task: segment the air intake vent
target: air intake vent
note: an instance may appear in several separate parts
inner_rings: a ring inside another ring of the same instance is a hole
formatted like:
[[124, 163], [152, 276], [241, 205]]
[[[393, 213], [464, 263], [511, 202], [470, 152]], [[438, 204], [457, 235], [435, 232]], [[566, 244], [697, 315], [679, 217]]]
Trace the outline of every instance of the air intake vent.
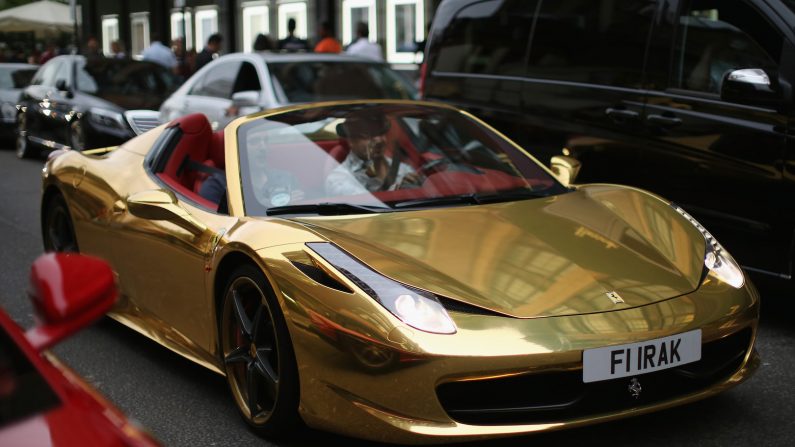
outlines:
[[352, 293], [352, 291], [343, 284], [330, 276], [322, 269], [312, 264], [306, 264], [301, 262], [291, 261], [292, 264], [308, 277], [314, 281], [327, 287], [347, 293]]
[[437, 295], [437, 297], [445, 309], [449, 311], [463, 313], [480, 315], [489, 316], [510, 317], [506, 315], [471, 305], [462, 302]]

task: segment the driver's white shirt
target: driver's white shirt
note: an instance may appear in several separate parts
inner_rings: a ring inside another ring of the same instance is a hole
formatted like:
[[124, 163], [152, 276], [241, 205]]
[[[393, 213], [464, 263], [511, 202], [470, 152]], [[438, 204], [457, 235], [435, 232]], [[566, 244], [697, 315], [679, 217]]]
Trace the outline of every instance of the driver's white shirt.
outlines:
[[[371, 177], [366, 174], [367, 162], [356, 156], [352, 150], [343, 162], [341, 163], [329, 173], [325, 183], [326, 193], [329, 195], [354, 195], [377, 191], [381, 188], [383, 180], [376, 177]], [[394, 190], [402, 183], [405, 176], [415, 172], [413, 168], [407, 164], [401, 162], [399, 166], [395, 182], [387, 190]], [[384, 157], [389, 167], [392, 161], [389, 157]]]

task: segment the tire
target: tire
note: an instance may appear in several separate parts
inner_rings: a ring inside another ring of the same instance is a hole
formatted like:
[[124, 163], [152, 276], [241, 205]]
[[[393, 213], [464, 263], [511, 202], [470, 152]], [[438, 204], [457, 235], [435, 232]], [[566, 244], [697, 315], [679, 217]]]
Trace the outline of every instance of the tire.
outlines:
[[79, 252], [72, 219], [67, 205], [62, 195], [58, 193], [48, 200], [43, 211], [44, 217], [42, 224], [42, 234], [45, 251], [66, 252]]
[[298, 415], [299, 393], [299, 381], [294, 352], [284, 317], [277, 300], [265, 276], [258, 268], [251, 265], [241, 265], [233, 272], [224, 289], [223, 303], [219, 325], [221, 349], [227, 379], [233, 399], [241, 415], [251, 429], [260, 436], [277, 438], [295, 431], [301, 422]]
[[19, 113], [17, 116], [17, 125], [15, 149], [16, 156], [21, 159], [34, 157], [34, 155], [38, 155], [38, 152], [31, 142], [28, 141], [27, 132], [27, 117], [25, 113]]

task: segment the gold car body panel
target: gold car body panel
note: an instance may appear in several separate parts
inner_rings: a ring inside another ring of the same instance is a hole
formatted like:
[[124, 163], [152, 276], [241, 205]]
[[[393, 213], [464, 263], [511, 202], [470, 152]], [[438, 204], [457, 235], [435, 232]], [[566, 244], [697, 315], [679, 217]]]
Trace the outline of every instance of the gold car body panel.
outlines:
[[[218, 350], [215, 289], [224, 284], [214, 275], [233, 254], [244, 255], [259, 266], [267, 277], [284, 312], [300, 375], [300, 414], [308, 425], [362, 438], [401, 443], [428, 443], [478, 439], [569, 427], [643, 413], [710, 396], [746, 379], [759, 363], [753, 347], [758, 316], [759, 298], [750, 282], [737, 290], [710, 275], [694, 281], [694, 269], [702, 269], [703, 237], [680, 218], [663, 200], [635, 190], [604, 185], [584, 186], [566, 197], [502, 204], [353, 217], [288, 219], [244, 217], [237, 156], [237, 127], [276, 111], [234, 120], [225, 130], [230, 216], [219, 215], [178, 196], [178, 205], [208, 229], [198, 236], [171, 222], [146, 220], [129, 215], [125, 201], [130, 194], [166, 188], [143, 169], [144, 158], [164, 126], [151, 131], [106, 154], [88, 156], [70, 152], [47, 163], [43, 172], [44, 192], [57, 187], [67, 200], [81, 251], [107, 257], [119, 275], [123, 298], [112, 316], [172, 350], [215, 371], [224, 373]], [[701, 390], [657, 403], [541, 424], [471, 425], [456, 422], [446, 413], [435, 393], [439, 384], [546, 372], [582, 370], [582, 350], [652, 339], [685, 332], [700, 327], [703, 342], [715, 341], [749, 328], [752, 334], [747, 353], [735, 372]], [[525, 308], [504, 305], [498, 309], [524, 318], [449, 311], [458, 331], [450, 335], [430, 334], [407, 326], [305, 245], [328, 240], [338, 244], [383, 274], [475, 305], [497, 309], [486, 297], [496, 287], [500, 256], [516, 256], [520, 272], [525, 261], [510, 247], [518, 241], [566, 264], [574, 277], [589, 282], [586, 288], [568, 294], [571, 305], [553, 295], [566, 277], [505, 285], [518, 289], [537, 287]], [[593, 275], [600, 257], [568, 259], [565, 238], [575, 238], [572, 247], [589, 247], [599, 253], [640, 253], [645, 267], [661, 273], [660, 283], [679, 295], [667, 299], [621, 289], [616, 276]], [[300, 263], [314, 264], [341, 284], [340, 290], [321, 285], [297, 268]], [[483, 248], [462, 247], [482, 257], [474, 260], [446, 253], [474, 233], [485, 242]], [[626, 302], [615, 304], [606, 296], [599, 300], [582, 290], [601, 291], [615, 285]], [[436, 264], [427, 283], [417, 283], [419, 262]], [[452, 212], [462, 221], [443, 235], [440, 227], [452, 224], [443, 214]], [[517, 235], [519, 229], [542, 232], [544, 240]], [[463, 274], [468, 283], [442, 284], [454, 274]], [[579, 203], [589, 209], [585, 216], [575, 216]], [[543, 213], [543, 219], [535, 222], [529, 214]], [[608, 222], [597, 222], [599, 216], [609, 216]], [[362, 241], [352, 237], [361, 230]], [[565, 306], [582, 310], [578, 315]], [[628, 232], [636, 241], [626, 242]]]
[[[469, 206], [355, 216], [297, 218], [379, 272], [400, 282], [417, 286], [437, 294], [507, 315], [523, 318], [593, 313], [644, 305], [692, 292], [701, 280], [705, 244], [702, 236], [692, 225], [672, 210], [668, 203], [634, 189], [600, 184], [559, 196], [473, 207]], [[609, 291], [618, 293], [623, 301], [617, 305], [608, 296]]]

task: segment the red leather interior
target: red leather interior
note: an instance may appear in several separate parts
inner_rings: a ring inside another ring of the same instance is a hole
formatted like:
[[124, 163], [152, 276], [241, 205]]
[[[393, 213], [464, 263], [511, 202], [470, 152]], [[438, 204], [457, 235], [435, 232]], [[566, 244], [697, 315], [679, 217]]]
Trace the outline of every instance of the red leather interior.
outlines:
[[221, 169], [225, 167], [224, 142], [223, 130], [213, 132], [209, 122], [204, 114], [196, 113], [172, 120], [171, 126], [179, 126], [182, 134], [163, 170], [157, 175], [173, 189], [183, 195], [201, 204], [213, 209], [218, 206], [197, 195], [202, 183], [208, 177], [207, 173], [198, 171], [187, 166], [186, 161], [190, 160], [200, 164]]

